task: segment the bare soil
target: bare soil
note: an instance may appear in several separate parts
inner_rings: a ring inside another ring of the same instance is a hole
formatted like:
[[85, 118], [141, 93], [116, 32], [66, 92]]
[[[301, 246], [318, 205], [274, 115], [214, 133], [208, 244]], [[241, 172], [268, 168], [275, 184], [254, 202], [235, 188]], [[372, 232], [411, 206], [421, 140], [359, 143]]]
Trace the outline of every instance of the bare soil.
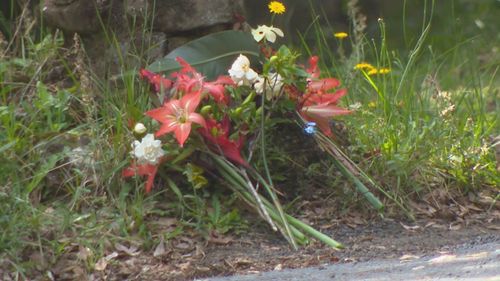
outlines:
[[[152, 253], [144, 253], [140, 255], [121, 258], [119, 263], [113, 263], [105, 270], [94, 275], [96, 280], [190, 280], [198, 278], [242, 274], [248, 274], [287, 268], [300, 268], [338, 263], [352, 263], [375, 259], [398, 258], [415, 255], [431, 255], [461, 247], [500, 241], [500, 212], [494, 211], [478, 213], [462, 220], [432, 219], [423, 219], [412, 222], [389, 219], [384, 219], [379, 216], [346, 216], [335, 219], [322, 219], [311, 224], [344, 244], [346, 248], [340, 252], [315, 241], [295, 252], [278, 233], [272, 233], [267, 226], [258, 222], [245, 233], [237, 237], [215, 237], [204, 241], [192, 242], [183, 241], [179, 244], [192, 244], [188, 251], [180, 254], [175, 250], [167, 251], [165, 255], [155, 258]], [[173, 248], [180, 248], [174, 244]]]

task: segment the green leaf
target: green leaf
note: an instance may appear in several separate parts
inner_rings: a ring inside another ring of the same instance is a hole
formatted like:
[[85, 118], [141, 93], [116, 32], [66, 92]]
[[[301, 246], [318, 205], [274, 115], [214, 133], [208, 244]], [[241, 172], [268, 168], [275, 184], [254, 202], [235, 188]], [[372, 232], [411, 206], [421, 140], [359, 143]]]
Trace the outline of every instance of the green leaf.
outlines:
[[168, 54], [163, 58], [158, 60], [147, 67], [148, 70], [155, 72], [162, 72], [165, 74], [169, 74], [180, 69], [180, 64], [174, 59], [181, 57], [197, 70], [210, 80], [216, 79], [219, 75], [226, 74], [233, 62], [240, 53], [255, 61], [259, 58], [260, 51], [258, 46], [251, 34], [239, 31], [229, 30], [207, 35], [179, 47]]

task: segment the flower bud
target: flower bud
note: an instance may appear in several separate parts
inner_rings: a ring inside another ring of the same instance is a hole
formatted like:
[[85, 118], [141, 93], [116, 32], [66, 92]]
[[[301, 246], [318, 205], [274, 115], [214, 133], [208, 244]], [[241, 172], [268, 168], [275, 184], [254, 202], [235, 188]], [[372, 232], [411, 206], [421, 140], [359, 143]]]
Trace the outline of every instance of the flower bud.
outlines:
[[134, 127], [133, 132], [134, 136], [138, 139], [142, 139], [141, 138], [146, 135], [147, 129], [143, 123], [137, 123]]
[[240, 117], [243, 110], [242, 107], [238, 107], [231, 111], [231, 114], [233, 118], [237, 118]]
[[275, 63], [278, 59], [278, 56], [274, 55], [270, 57], [270, 61], [271, 63]]
[[143, 123], [137, 123], [134, 128], [134, 133], [139, 134], [144, 134], [147, 130], [147, 129]]
[[242, 103], [242, 105], [246, 105], [253, 101], [254, 97], [255, 97], [256, 93], [252, 91], [245, 99]]
[[205, 116], [209, 114], [211, 112], [212, 108], [212, 106], [210, 105], [206, 105], [202, 107], [200, 111], [201, 114]]

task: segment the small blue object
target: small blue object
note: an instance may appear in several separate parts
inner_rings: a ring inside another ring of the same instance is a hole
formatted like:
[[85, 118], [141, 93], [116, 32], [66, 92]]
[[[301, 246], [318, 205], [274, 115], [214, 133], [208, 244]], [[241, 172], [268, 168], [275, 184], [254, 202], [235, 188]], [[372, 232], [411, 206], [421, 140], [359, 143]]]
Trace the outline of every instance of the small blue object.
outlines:
[[314, 122], [307, 122], [305, 126], [304, 131], [306, 134], [311, 135], [315, 134], [317, 129], [316, 128], [316, 123]]

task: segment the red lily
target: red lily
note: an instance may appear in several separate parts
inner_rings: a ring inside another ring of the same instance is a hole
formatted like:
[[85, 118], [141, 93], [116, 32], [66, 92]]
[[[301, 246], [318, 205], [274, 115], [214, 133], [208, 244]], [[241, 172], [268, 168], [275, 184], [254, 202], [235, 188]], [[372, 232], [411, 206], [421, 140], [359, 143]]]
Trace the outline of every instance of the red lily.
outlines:
[[199, 73], [190, 65], [186, 61], [180, 57], [177, 57], [176, 59], [179, 64], [183, 67], [177, 72], [173, 73], [172, 75], [176, 80], [175, 85], [173, 86], [176, 91], [181, 92], [187, 93], [200, 90], [203, 84], [203, 76]]
[[177, 78], [176, 84], [174, 87], [178, 90], [189, 92], [195, 90], [202, 89], [203, 92], [208, 92], [214, 99], [217, 103], [228, 104], [229, 102], [229, 96], [225, 95], [225, 85], [235, 86], [234, 81], [228, 76], [219, 76], [216, 81], [210, 82], [205, 82], [202, 75], [199, 73], [181, 57], [177, 57], [176, 59], [182, 67], [180, 71], [173, 76]]
[[229, 130], [230, 122], [228, 117], [226, 115], [221, 123], [217, 123], [217, 121], [213, 119], [208, 119], [206, 122], [207, 126], [198, 130], [201, 135], [208, 141], [212, 144], [214, 144], [213, 150], [220, 150], [224, 156], [226, 156], [229, 160], [247, 167], [249, 167], [249, 165], [243, 158], [240, 153], [243, 145], [243, 138], [241, 137], [235, 141], [229, 139]]
[[125, 168], [122, 172], [122, 176], [125, 177], [132, 177], [136, 175], [141, 176], [147, 176], [147, 179], [145, 187], [146, 193], [148, 193], [151, 191], [154, 180], [156, 174], [158, 169], [158, 165], [147, 164], [137, 165], [134, 161], [129, 167]]
[[[333, 93], [329, 93], [329, 91], [339, 86], [340, 82], [336, 79], [332, 78], [325, 78], [327, 79], [313, 80], [309, 81], [305, 94], [300, 98], [299, 107], [299, 114], [306, 120], [316, 122], [318, 126], [325, 135], [331, 136], [332, 132], [328, 121], [333, 117], [339, 115], [343, 115], [351, 113], [351, 111], [337, 106], [338, 100], [347, 93], [346, 89], [341, 89]], [[312, 78], [318, 78], [320, 74], [319, 68], [317, 67], [318, 57], [313, 57], [309, 60], [310, 66], [307, 70], [311, 75]]]
[[304, 106], [299, 110], [300, 114], [305, 120], [310, 121], [316, 122], [318, 126], [324, 134], [328, 136], [332, 136], [332, 132], [330, 127], [329, 122], [334, 116], [341, 115], [345, 115], [351, 113], [351, 111], [343, 108], [337, 107], [335, 103], [326, 102], [326, 103], [315, 104], [315, 105]]
[[172, 85], [172, 81], [163, 77], [161, 74], [158, 74], [145, 69], [140, 69], [139, 74], [142, 79], [147, 79], [149, 82], [153, 87], [155, 92], [159, 93], [163, 90], [169, 89]]
[[210, 82], [204, 82], [203, 85], [203, 90], [209, 93], [214, 99], [217, 103], [228, 105], [230, 101], [230, 96], [225, 94], [225, 86], [233, 86], [234, 88], [235, 84], [234, 81], [228, 76], [219, 76], [216, 81]]
[[201, 91], [194, 92], [186, 93], [180, 100], [174, 99], [167, 102], [160, 108], [154, 109], [145, 113], [145, 114], [158, 121], [163, 124], [155, 134], [158, 137], [167, 133], [174, 132], [176, 138], [181, 147], [182, 147], [190, 134], [191, 128], [193, 122], [205, 127], [205, 120], [199, 113], [194, 112], [201, 100]]

